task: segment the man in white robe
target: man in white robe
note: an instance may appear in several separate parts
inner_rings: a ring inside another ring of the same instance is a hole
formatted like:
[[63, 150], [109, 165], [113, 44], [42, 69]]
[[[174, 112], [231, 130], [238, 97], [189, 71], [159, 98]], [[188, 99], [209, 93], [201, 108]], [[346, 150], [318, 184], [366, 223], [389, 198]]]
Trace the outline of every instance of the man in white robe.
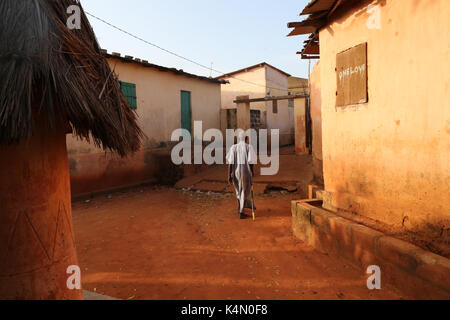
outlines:
[[257, 162], [257, 156], [252, 146], [248, 142], [248, 137], [246, 137], [244, 133], [240, 133], [238, 139], [238, 143], [232, 146], [227, 156], [228, 170], [228, 182], [233, 185], [236, 191], [238, 206], [238, 212], [242, 220], [250, 217], [244, 213], [244, 209], [255, 209], [252, 197], [252, 179], [254, 175], [254, 166]]

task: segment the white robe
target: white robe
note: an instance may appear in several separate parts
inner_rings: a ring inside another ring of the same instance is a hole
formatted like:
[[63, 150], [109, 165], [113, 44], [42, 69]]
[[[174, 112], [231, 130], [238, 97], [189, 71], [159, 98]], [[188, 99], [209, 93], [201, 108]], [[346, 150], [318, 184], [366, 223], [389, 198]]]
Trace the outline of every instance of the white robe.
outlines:
[[228, 164], [231, 165], [231, 175], [239, 205], [239, 212], [243, 213], [244, 208], [252, 209], [254, 207], [253, 200], [251, 196], [252, 178], [250, 164], [257, 164], [257, 156], [252, 146], [247, 144], [243, 141], [232, 146], [226, 158]]

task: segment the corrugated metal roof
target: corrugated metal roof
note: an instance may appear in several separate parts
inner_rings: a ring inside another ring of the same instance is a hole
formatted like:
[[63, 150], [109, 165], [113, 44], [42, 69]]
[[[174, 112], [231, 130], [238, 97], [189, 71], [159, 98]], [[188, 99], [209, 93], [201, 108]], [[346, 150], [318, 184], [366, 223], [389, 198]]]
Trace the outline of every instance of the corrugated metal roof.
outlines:
[[297, 35], [313, 33], [319, 28], [326, 24], [326, 12], [322, 12], [318, 13], [312, 14], [302, 21], [300, 22], [292, 22], [288, 23], [288, 28], [294, 28], [288, 36], [293, 36]]
[[317, 44], [311, 44], [313, 45], [308, 45], [302, 52], [303, 55], [316, 55], [320, 54], [320, 46]]
[[309, 34], [313, 32], [318, 28], [314, 26], [297, 26], [299, 27], [295, 27], [288, 35], [289, 36], [294, 36], [306, 34]]
[[288, 28], [295, 28], [287, 36], [292, 36], [312, 33], [311, 35], [305, 43], [303, 50], [297, 53], [302, 54], [302, 59], [317, 58], [319, 57], [320, 52], [318, 31], [328, 23], [328, 18], [336, 9], [336, 8], [349, 1], [347, 0], [312, 0], [303, 10], [300, 15], [310, 14], [307, 18], [300, 22], [294, 22], [288, 23]]

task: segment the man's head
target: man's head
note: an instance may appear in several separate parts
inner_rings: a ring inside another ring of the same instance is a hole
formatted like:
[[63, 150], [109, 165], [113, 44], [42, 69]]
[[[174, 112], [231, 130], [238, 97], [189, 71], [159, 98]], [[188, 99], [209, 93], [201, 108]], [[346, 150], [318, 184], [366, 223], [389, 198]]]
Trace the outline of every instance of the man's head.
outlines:
[[238, 135], [238, 143], [246, 141], [246, 137], [245, 133], [246, 132], [240, 131]]
[[238, 143], [243, 142], [247, 143], [248, 145], [250, 140], [248, 135], [243, 131], [241, 131], [240, 133], [239, 131], [238, 138]]

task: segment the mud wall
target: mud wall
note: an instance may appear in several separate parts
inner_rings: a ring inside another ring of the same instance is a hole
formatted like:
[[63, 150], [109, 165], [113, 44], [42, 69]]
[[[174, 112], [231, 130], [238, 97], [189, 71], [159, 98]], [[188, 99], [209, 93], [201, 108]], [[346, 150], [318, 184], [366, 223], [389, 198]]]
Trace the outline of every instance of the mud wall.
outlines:
[[[438, 238], [448, 237], [450, 225], [449, 199], [450, 171], [450, 121], [449, 95], [450, 81], [450, 52], [448, 46], [450, 42], [450, 33], [443, 30], [450, 30], [450, 2], [446, 0], [386, 1], [372, 1], [378, 11], [367, 12], [367, 1], [348, 12], [339, 12], [336, 20], [320, 31], [321, 60], [320, 65], [320, 76], [322, 89], [323, 159], [325, 187], [327, 192], [324, 206], [329, 209], [354, 212], [385, 223]], [[369, 102], [344, 108], [336, 108], [336, 54], [364, 42], [368, 43], [368, 88]]]
[[316, 184], [322, 185], [324, 184], [323, 177], [323, 168], [322, 145], [322, 121], [321, 98], [320, 71], [320, 61], [314, 67], [312, 72], [310, 76], [311, 85], [310, 92], [311, 115], [312, 121], [312, 145], [313, 167], [314, 180]]
[[120, 80], [136, 84], [138, 122], [147, 137], [143, 142], [141, 150], [133, 155], [123, 159], [108, 152], [103, 151], [92, 144], [82, 141], [71, 135], [67, 135], [67, 144], [71, 177], [72, 195], [77, 196], [100, 191], [150, 182], [159, 182], [168, 175], [179, 174], [175, 166], [171, 169], [166, 165], [170, 162], [171, 136], [173, 131], [181, 127], [181, 103], [180, 90], [191, 91], [192, 121], [203, 120], [203, 131], [212, 128], [220, 128], [220, 113], [221, 101], [220, 84], [213, 83], [144, 67], [134, 63], [127, 63], [111, 57], [108, 61], [117, 74]]
[[[0, 145], [0, 299], [15, 300], [48, 300], [82, 299], [82, 290], [70, 290], [67, 286], [67, 270], [69, 266], [78, 265], [72, 221], [70, 186], [67, 153], [65, 141], [65, 125], [59, 125], [53, 130], [46, 129], [50, 127], [43, 116], [34, 123], [33, 135], [29, 138], [12, 145]], [[35, 109], [39, 108], [40, 104], [36, 102]]]

